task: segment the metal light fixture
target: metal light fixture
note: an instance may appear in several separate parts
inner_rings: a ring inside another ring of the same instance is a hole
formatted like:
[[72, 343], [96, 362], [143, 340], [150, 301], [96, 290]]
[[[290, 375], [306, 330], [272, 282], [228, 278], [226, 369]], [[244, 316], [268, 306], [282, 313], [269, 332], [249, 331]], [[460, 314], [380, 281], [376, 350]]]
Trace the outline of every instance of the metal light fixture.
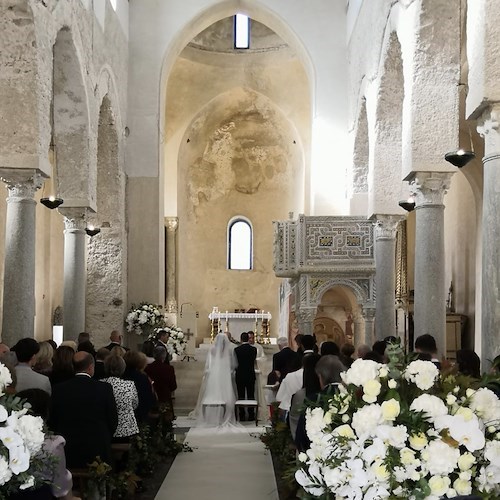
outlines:
[[466, 151], [460, 148], [459, 150], [445, 154], [445, 160], [455, 166], [459, 168], [463, 167], [473, 159], [475, 158], [474, 152], [470, 151]]
[[399, 206], [405, 210], [409, 212], [413, 211], [415, 208], [415, 202], [413, 196], [411, 196], [407, 199], [409, 200], [403, 200], [399, 202]]
[[99, 228], [95, 228], [94, 226], [90, 225], [85, 229], [87, 236], [88, 234], [91, 238], [99, 233], [100, 233], [101, 229]]
[[44, 197], [40, 199], [40, 203], [41, 203], [45, 206], [50, 209], [54, 209], [58, 207], [63, 203], [63, 199], [54, 197], [55, 196], [51, 196], [49, 197]]

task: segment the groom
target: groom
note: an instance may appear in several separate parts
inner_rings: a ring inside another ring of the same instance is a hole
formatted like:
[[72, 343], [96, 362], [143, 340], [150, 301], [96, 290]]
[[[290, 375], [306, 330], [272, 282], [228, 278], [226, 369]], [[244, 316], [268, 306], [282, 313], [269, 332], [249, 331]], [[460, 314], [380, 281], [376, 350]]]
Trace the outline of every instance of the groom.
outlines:
[[[247, 399], [251, 400], [255, 399], [255, 383], [256, 377], [254, 368], [257, 355], [257, 349], [248, 343], [249, 337], [248, 333], [244, 332], [240, 335], [241, 344], [234, 349], [238, 364], [235, 374], [236, 385], [237, 387], [238, 399]], [[249, 407], [248, 414], [248, 420], [250, 421], [255, 420], [254, 409]], [[240, 421], [245, 421], [244, 408], [240, 408]]]

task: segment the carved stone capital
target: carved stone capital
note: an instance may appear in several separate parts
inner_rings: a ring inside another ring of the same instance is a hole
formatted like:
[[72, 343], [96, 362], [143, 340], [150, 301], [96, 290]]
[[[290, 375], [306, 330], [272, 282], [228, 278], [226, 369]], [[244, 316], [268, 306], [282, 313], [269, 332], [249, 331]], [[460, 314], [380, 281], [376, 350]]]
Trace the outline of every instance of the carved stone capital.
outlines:
[[453, 173], [433, 172], [416, 172], [409, 185], [410, 191], [415, 199], [416, 209], [423, 206], [443, 205], [444, 196], [449, 188]]
[[299, 322], [312, 322], [314, 319], [316, 315], [316, 308], [309, 308], [307, 309], [300, 309], [296, 315], [297, 318]]
[[373, 321], [375, 318], [376, 313], [376, 309], [373, 307], [364, 307], [363, 309], [363, 313], [362, 313], [365, 320], [366, 321]]
[[30, 169], [0, 169], [0, 178], [7, 186], [9, 194], [8, 200], [13, 201], [30, 200], [34, 201], [35, 192], [43, 186], [44, 178], [39, 171]]
[[178, 226], [178, 217], [166, 217], [164, 218], [165, 226], [166, 227], [168, 232], [174, 232], [177, 230]]
[[403, 220], [403, 216], [397, 215], [376, 215], [376, 221], [374, 224], [374, 232], [375, 240], [394, 240], [396, 237], [398, 225], [401, 220]]
[[177, 303], [175, 299], [171, 299], [167, 300], [165, 308], [166, 313], [177, 313], [178, 311]]
[[64, 222], [65, 232], [84, 232], [87, 224], [86, 217], [87, 211], [85, 207], [77, 207], [73, 208], [58, 209], [64, 218]]

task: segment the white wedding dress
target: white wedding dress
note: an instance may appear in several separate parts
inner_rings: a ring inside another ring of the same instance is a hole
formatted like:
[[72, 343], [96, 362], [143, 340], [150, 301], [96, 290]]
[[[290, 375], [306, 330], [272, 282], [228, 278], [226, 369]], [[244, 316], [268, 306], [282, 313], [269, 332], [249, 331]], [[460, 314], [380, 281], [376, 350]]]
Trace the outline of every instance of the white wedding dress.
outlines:
[[236, 393], [234, 379], [234, 373], [237, 363], [232, 344], [224, 333], [219, 333], [207, 357], [204, 375], [195, 410], [189, 416], [196, 419], [196, 427], [224, 428], [241, 427], [236, 423], [234, 407], [236, 399]]

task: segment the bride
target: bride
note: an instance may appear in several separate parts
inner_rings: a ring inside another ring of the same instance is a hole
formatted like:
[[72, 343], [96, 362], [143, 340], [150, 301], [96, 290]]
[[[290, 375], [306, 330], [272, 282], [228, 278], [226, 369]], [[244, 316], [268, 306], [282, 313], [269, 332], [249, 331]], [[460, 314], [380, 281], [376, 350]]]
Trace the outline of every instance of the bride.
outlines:
[[196, 407], [190, 416], [196, 418], [196, 427], [217, 427], [236, 426], [234, 407], [236, 399], [236, 394], [234, 380], [234, 373], [237, 363], [233, 347], [227, 335], [219, 332], [207, 357], [205, 368], [205, 372], [200, 390]]

